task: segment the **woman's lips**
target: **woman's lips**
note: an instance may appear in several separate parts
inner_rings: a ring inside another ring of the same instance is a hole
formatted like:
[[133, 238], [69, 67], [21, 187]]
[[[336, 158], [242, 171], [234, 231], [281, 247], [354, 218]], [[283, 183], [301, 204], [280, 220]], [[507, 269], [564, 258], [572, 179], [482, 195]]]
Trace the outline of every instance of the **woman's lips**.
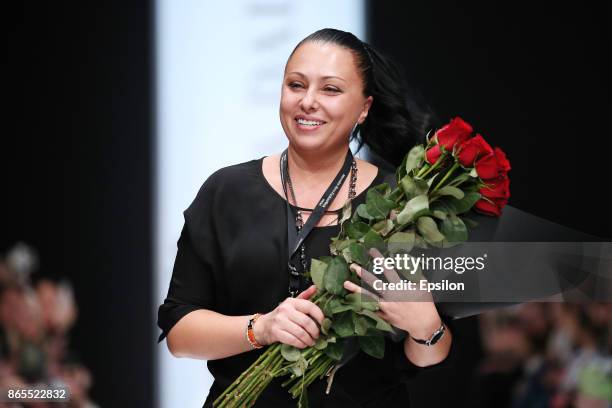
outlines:
[[316, 125], [308, 125], [300, 124], [298, 120], [295, 120], [296, 125], [299, 130], [306, 132], [312, 132], [316, 131], [326, 124], [326, 122]]

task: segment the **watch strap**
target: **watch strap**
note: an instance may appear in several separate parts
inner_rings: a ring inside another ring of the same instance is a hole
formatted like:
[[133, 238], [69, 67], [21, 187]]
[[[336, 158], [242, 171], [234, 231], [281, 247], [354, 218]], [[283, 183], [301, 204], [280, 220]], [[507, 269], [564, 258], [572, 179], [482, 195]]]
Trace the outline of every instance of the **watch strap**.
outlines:
[[436, 344], [439, 340], [443, 337], [446, 330], [444, 323], [442, 322], [441, 326], [427, 339], [417, 339], [411, 336], [410, 336], [415, 342], [429, 346]]

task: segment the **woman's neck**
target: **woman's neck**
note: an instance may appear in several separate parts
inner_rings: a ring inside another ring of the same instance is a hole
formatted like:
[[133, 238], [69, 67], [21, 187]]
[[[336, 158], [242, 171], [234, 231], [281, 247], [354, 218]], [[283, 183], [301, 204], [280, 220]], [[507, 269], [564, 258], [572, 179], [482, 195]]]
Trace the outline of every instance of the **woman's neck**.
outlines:
[[303, 187], [308, 188], [316, 186], [322, 183], [329, 184], [341, 169], [343, 165], [349, 145], [344, 146], [334, 151], [323, 154], [319, 152], [303, 152], [295, 149], [289, 144], [288, 151], [288, 161], [289, 171], [292, 181], [298, 183]]

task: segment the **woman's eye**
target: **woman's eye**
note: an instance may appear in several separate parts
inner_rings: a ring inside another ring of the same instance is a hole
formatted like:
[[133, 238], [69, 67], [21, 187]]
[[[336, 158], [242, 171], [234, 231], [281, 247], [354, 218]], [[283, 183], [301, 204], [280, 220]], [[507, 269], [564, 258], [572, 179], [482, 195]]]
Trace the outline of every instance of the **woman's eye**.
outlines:
[[288, 86], [291, 88], [296, 88], [301, 87], [301, 84], [297, 83], [290, 83]]
[[340, 90], [335, 88], [326, 87], [325, 90], [325, 91], [332, 92], [340, 92]]

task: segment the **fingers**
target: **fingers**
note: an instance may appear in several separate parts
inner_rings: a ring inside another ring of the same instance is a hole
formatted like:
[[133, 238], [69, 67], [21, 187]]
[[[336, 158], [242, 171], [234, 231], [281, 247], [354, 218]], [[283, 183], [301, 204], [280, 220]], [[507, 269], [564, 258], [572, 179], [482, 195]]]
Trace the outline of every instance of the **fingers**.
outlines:
[[376, 277], [376, 276], [360, 266], [360, 265], [356, 263], [352, 263], [350, 266], [351, 270], [353, 270], [362, 280], [364, 282], [370, 287], [374, 290], [374, 282], [380, 279]]
[[345, 281], [343, 285], [345, 289], [346, 289], [354, 293], [357, 293], [366, 296], [370, 297], [374, 300], [378, 302], [381, 302], [381, 298], [378, 296], [369, 291], [354, 283], [350, 281]]
[[[319, 337], [319, 327], [315, 323], [312, 318], [305, 314], [301, 313], [296, 313], [289, 316], [290, 321], [296, 326], [302, 330], [298, 332], [291, 331], [294, 335], [310, 345], [314, 345], [315, 340]], [[305, 330], [308, 338], [305, 338], [302, 333]]]
[[313, 286], [300, 294], [304, 298], [288, 298], [279, 305], [273, 312], [270, 331], [274, 340], [300, 348], [304, 348], [309, 346], [313, 346], [320, 334], [320, 331], [317, 322], [322, 323], [324, 315], [320, 308], [308, 299], [315, 292], [317, 287]]
[[304, 328], [290, 320], [285, 320], [281, 331], [278, 336], [283, 336], [283, 332], [289, 334], [293, 336], [295, 344], [291, 344], [297, 347], [303, 348], [309, 346], [313, 346], [316, 340], [307, 332]]
[[305, 314], [310, 316], [316, 320], [321, 325], [325, 317], [323, 313], [319, 307], [312, 302], [308, 300], [295, 298], [292, 302], [290, 298], [289, 300], [295, 308], [297, 310]]
[[[401, 280], [400, 279], [399, 275], [395, 269], [385, 267], [385, 263], [383, 261], [381, 264], [383, 268], [383, 273], [386, 278], [388, 282], [398, 282]], [[374, 248], [370, 248], [369, 253], [373, 258], [384, 258], [383, 256], [377, 248], [373, 247]]]
[[309, 288], [302, 292], [296, 297], [299, 299], [310, 299], [310, 297], [316, 293], [316, 287], [315, 285], [311, 285]]
[[290, 345], [300, 349], [305, 348], [309, 345], [305, 343], [293, 334], [283, 330], [280, 330], [277, 336], [278, 341], [285, 344], [289, 344]]

